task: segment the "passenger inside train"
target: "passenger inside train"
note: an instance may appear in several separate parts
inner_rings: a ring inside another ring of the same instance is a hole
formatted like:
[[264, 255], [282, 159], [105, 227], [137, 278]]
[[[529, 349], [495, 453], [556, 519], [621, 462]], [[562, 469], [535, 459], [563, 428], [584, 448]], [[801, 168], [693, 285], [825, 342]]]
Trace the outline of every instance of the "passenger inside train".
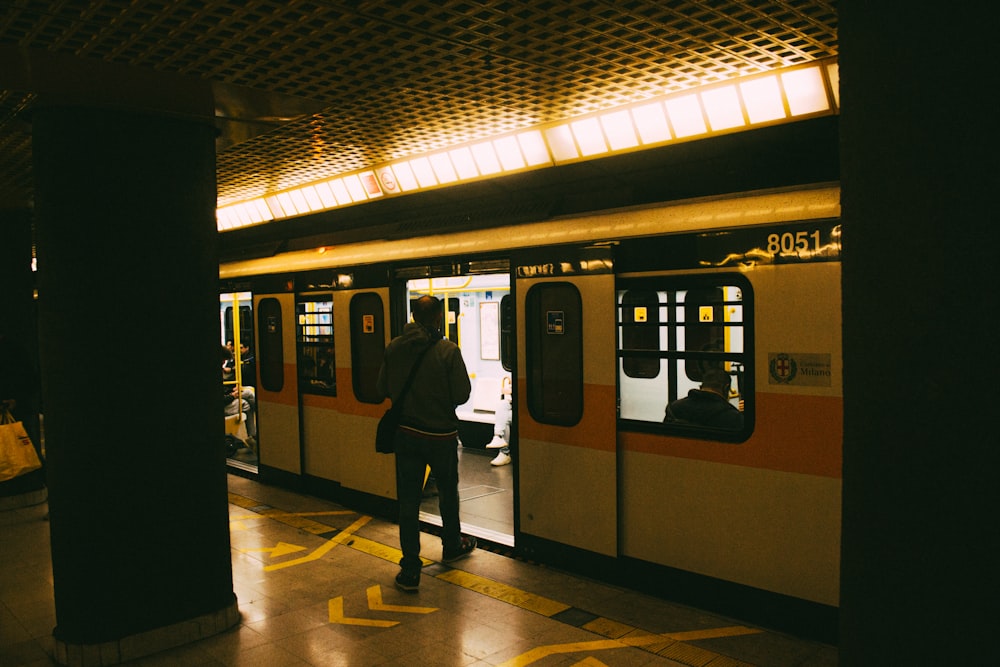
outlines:
[[670, 403], [666, 408], [664, 423], [683, 423], [735, 430], [743, 427], [743, 413], [730, 402], [731, 378], [729, 373], [719, 368], [708, 368], [703, 373], [700, 387], [689, 391], [688, 395]]

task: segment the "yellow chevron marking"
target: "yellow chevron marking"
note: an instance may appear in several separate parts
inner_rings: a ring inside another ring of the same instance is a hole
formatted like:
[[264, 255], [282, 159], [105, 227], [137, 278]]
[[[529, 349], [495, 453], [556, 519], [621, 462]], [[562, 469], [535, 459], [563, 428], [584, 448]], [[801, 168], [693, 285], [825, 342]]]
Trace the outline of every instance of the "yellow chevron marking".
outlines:
[[373, 610], [406, 613], [427, 614], [438, 610], [437, 608], [414, 606], [393, 605], [383, 604], [381, 589], [380, 585], [375, 585], [367, 589], [367, 594], [369, 609]]
[[329, 600], [328, 606], [329, 618], [329, 623], [364, 626], [375, 627], [391, 627], [398, 625], [399, 621], [391, 621], [372, 619], [355, 618], [345, 617], [343, 606], [344, 601], [342, 596]]

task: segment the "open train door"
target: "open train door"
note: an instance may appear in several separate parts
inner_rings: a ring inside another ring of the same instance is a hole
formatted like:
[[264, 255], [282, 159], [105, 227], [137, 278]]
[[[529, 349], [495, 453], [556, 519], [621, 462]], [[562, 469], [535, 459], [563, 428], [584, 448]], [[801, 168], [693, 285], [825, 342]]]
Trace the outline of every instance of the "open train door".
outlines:
[[519, 318], [518, 347], [518, 395], [519, 547], [527, 552], [564, 545], [615, 557], [618, 550], [617, 504], [615, 286], [609, 247], [580, 249], [549, 249], [520, 258], [516, 266], [516, 290]]

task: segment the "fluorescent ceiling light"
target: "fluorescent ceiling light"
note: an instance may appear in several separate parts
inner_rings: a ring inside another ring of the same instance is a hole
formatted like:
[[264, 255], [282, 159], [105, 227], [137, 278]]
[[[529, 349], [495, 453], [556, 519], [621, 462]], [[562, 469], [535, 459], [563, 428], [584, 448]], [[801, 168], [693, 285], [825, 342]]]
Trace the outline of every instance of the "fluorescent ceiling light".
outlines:
[[662, 102], [656, 102], [639, 106], [632, 109], [632, 115], [635, 121], [642, 143], [647, 144], [657, 143], [670, 140], [671, 134]]
[[702, 98], [709, 121], [710, 126], [713, 131], [720, 131], [742, 126], [746, 124], [741, 108], [739, 96], [735, 86], [730, 85], [712, 89], [702, 93]]
[[402, 162], [397, 164], [392, 165], [392, 169], [396, 177], [397, 182], [402, 192], [414, 190], [419, 187], [416, 177], [408, 162]]
[[796, 116], [828, 110], [829, 106], [820, 68], [815, 66], [781, 73], [781, 79], [788, 102], [791, 115]]
[[343, 178], [338, 178], [330, 181], [330, 186], [337, 202], [341, 206], [353, 203], [353, 201]]
[[526, 132], [522, 132], [517, 135], [517, 139], [528, 166], [551, 165], [552, 159], [541, 132], [538, 129]]
[[571, 160], [580, 156], [573, 138], [573, 135], [568, 125], [562, 124], [545, 129], [545, 137], [554, 157], [556, 162]]
[[513, 136], [509, 136], [493, 141], [493, 144], [503, 169], [507, 171], [521, 169], [525, 167], [525, 161], [521, 153], [517, 139]]
[[611, 150], [622, 150], [638, 146], [639, 142], [630, 112], [627, 109], [600, 115], [600, 123], [608, 140]]
[[433, 170], [437, 177], [439, 183], [444, 184], [450, 183], [458, 180], [458, 175], [447, 153], [436, 153], [428, 157]]
[[696, 93], [666, 100], [666, 106], [671, 124], [677, 137], [691, 136], [708, 132]]
[[367, 200], [367, 194], [359, 176], [357, 175], [348, 175], [343, 178], [343, 180], [353, 202], [357, 203]]
[[488, 141], [472, 145], [470, 148], [474, 159], [482, 175], [489, 175], [501, 172], [502, 169], [492, 142]]
[[412, 169], [418, 183], [420, 187], [429, 187], [437, 185], [437, 180], [429, 160], [425, 157], [419, 157], [409, 161], [409, 164]]
[[602, 153], [607, 152], [608, 148], [601, 130], [599, 121], [595, 118], [589, 118], [581, 120], [575, 121], [570, 124], [575, 138], [580, 148], [580, 151], [583, 156], [590, 156]]
[[329, 182], [321, 182], [317, 184], [316, 189], [321, 201], [326, 208], [332, 208], [338, 205], [330, 186]]
[[478, 177], [480, 175], [471, 151], [467, 146], [449, 151], [450, 156], [460, 179], [466, 179]]
[[781, 97], [781, 90], [777, 77], [772, 75], [740, 83], [740, 90], [746, 109], [750, 124], [762, 123], [784, 118], [785, 112]]

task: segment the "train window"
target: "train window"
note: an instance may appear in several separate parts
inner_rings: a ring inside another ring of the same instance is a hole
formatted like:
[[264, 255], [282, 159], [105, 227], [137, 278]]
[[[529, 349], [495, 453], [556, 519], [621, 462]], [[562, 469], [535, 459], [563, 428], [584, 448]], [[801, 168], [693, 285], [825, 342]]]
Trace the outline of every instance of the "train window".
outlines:
[[579, 422], [583, 411], [583, 354], [582, 301], [578, 289], [570, 283], [554, 282], [533, 285], [526, 294], [525, 317], [526, 328], [527, 402], [532, 418], [541, 423], [571, 426]]
[[752, 291], [748, 281], [737, 274], [686, 278], [643, 278], [619, 280], [617, 295], [618, 304], [619, 416], [625, 426], [652, 427], [685, 436], [734, 441], [746, 440], [753, 427]]
[[257, 354], [259, 375], [262, 389], [272, 392], [281, 392], [284, 385], [284, 356], [281, 303], [276, 299], [269, 297], [261, 299], [258, 305], [258, 338], [259, 344]]
[[336, 396], [336, 384], [332, 294], [299, 296], [296, 303], [296, 330], [298, 381], [300, 392]]
[[[626, 290], [621, 296], [621, 348], [628, 350], [659, 350], [660, 323], [659, 294], [653, 290]], [[660, 365], [658, 359], [636, 356], [623, 357], [623, 371], [630, 378], [656, 378], [660, 371]]]
[[350, 301], [350, 322], [353, 390], [356, 397], [360, 402], [381, 403], [382, 399], [376, 389], [377, 378], [384, 357], [385, 339], [385, 330], [383, 301], [380, 295], [374, 292], [355, 294]]

